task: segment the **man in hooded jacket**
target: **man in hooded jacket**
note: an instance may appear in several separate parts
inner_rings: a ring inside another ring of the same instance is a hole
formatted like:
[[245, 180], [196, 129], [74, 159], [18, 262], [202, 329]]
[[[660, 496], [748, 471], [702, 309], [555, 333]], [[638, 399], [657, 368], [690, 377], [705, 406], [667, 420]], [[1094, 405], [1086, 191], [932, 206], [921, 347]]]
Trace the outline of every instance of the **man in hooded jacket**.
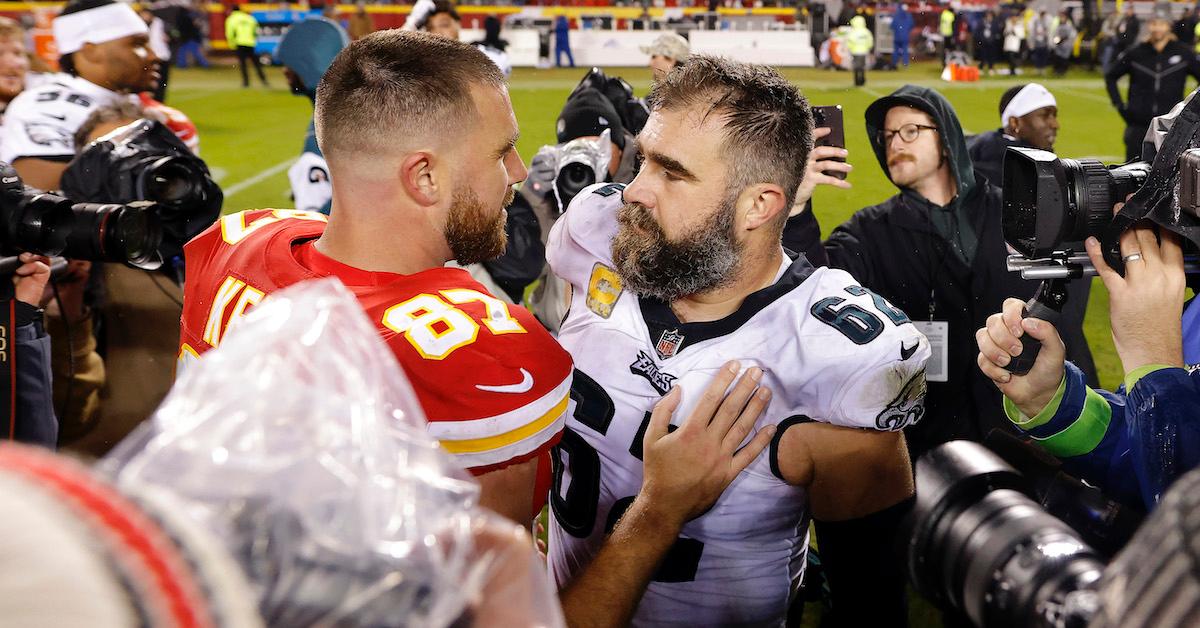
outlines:
[[[321, 78], [338, 53], [349, 43], [349, 35], [336, 23], [323, 17], [311, 17], [290, 28], [279, 43], [276, 52], [277, 59], [285, 66], [284, 72], [293, 93], [315, 99], [317, 86]], [[310, 118], [301, 155], [288, 171], [288, 175], [296, 208], [329, 214], [332, 190], [327, 165], [316, 140], [314, 123]]]
[[[1002, 232], [1002, 192], [974, 172], [960, 124], [949, 101], [929, 88], [907, 85], [867, 107], [866, 126], [876, 157], [900, 193], [880, 204], [860, 210], [835, 230], [824, 244], [831, 266], [849, 271], [863, 286], [878, 293], [909, 315], [930, 340], [933, 350], [927, 369], [928, 388], [925, 417], [905, 435], [914, 458], [938, 444], [954, 439], [982, 440], [994, 427], [1014, 431], [994, 385], [976, 369], [975, 333], [1009, 296], [1031, 297], [1038, 285], [1006, 270], [1007, 251]], [[1094, 366], [1082, 329], [1082, 310], [1066, 309], [1060, 328], [1072, 360], [1094, 379]], [[1083, 301], [1078, 292], [1088, 287], [1081, 282], [1069, 303]]]

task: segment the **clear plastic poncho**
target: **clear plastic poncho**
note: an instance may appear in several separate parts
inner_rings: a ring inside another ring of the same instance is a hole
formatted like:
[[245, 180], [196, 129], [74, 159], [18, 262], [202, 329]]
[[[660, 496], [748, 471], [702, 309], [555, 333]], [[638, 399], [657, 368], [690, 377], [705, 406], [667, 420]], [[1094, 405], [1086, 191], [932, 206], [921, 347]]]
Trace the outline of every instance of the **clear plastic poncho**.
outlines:
[[149, 500], [172, 503], [223, 541], [253, 586], [264, 621], [272, 626], [459, 626], [482, 625], [562, 626], [561, 610], [527, 531], [476, 506], [479, 486], [446, 455], [426, 432], [424, 415], [400, 367], [350, 292], [334, 279], [305, 282], [272, 295], [231, 326], [222, 343], [185, 370], [154, 417], [118, 446], [101, 465], [124, 492]]

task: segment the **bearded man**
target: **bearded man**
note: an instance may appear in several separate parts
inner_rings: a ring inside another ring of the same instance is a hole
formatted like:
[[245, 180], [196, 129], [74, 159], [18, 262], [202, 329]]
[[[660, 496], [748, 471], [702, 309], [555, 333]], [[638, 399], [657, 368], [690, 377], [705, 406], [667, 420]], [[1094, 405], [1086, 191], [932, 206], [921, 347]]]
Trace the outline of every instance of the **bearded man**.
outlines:
[[498, 255], [505, 249], [505, 207], [527, 172], [515, 150], [517, 127], [502, 73], [474, 47], [444, 38], [392, 30], [378, 32], [353, 43], [336, 56], [316, 88], [314, 126], [332, 178], [332, 215], [296, 210], [256, 210], [226, 216], [189, 244], [180, 347], [181, 364], [219, 344], [227, 326], [269, 293], [309, 278], [334, 276], [353, 291], [402, 366], [424, 410], [431, 435], [481, 482], [481, 505], [526, 525], [542, 507], [550, 477], [549, 452], [561, 435], [572, 372], [570, 358], [526, 310], [503, 303], [461, 269], [442, 267], [450, 259], [469, 265]]
[[[904, 580], [888, 548], [914, 487], [901, 429], [921, 417], [928, 343], [902, 313], [837, 269], [817, 268], [785, 251], [780, 240], [812, 147], [813, 124], [809, 106], [798, 90], [771, 68], [694, 55], [652, 87], [649, 119], [638, 140], [645, 164], [629, 186], [609, 183], [584, 189], [556, 223], [548, 239], [548, 260], [554, 273], [570, 284], [574, 296], [558, 337], [577, 365], [570, 417], [557, 452], [549, 561], [570, 618], [583, 603], [604, 619], [598, 625], [782, 626], [803, 577], [809, 517], [825, 525], [820, 544], [834, 594], [834, 611], [845, 625], [904, 625]], [[617, 593], [580, 599], [577, 591], [594, 591], [601, 562], [620, 547], [617, 534], [643, 503], [654, 467], [642, 439], [672, 430], [691, 409], [712, 405], [710, 382], [729, 383], [740, 368], [745, 374], [735, 389], [763, 408], [757, 433], [774, 433], [768, 453], [757, 455], [712, 506], [645, 526], [643, 535], [667, 536], [665, 553], [626, 553], [625, 565], [641, 566]], [[669, 426], [658, 409], [665, 405], [677, 411]]]

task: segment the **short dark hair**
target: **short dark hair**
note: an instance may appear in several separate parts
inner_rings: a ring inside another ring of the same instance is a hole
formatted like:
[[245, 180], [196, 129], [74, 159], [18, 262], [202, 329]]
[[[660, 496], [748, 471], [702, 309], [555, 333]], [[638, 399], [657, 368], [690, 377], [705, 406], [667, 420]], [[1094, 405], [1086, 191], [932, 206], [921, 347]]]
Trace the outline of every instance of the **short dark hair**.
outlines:
[[477, 114], [471, 95], [471, 88], [480, 85], [502, 88], [506, 82], [499, 68], [474, 46], [421, 32], [384, 30], [355, 41], [338, 54], [319, 82], [316, 92], [314, 120], [319, 147], [331, 160], [343, 151], [387, 152], [410, 138], [447, 137], [466, 129]]
[[[998, 113], [1002, 115], [1010, 102], [1015, 98], [1018, 93], [1029, 84], [1020, 84], [1010, 88], [1004, 92], [1000, 100]], [[1003, 122], [1007, 125], [1007, 119]]]
[[[652, 111], [703, 107], [706, 115], [715, 114], [725, 117], [724, 153], [731, 168], [729, 186], [736, 191], [757, 183], [774, 183], [785, 189], [787, 206], [791, 206], [803, 177], [813, 141], [813, 122], [809, 104], [799, 91], [774, 69], [764, 65], [743, 63], [704, 55], [690, 55], [687, 63], [674, 69], [653, 86], [647, 101]], [[780, 223], [786, 220], [786, 210]]]
[[446, 13], [456, 22], [461, 22], [461, 17], [453, 3], [447, 0], [435, 0], [433, 9], [427, 14], [422, 22], [418, 25], [418, 29], [425, 29], [434, 16], [441, 13]]
[[108, 5], [115, 4], [115, 0], [72, 0], [65, 5], [63, 9], [59, 14], [61, 16], [67, 15], [83, 11]]

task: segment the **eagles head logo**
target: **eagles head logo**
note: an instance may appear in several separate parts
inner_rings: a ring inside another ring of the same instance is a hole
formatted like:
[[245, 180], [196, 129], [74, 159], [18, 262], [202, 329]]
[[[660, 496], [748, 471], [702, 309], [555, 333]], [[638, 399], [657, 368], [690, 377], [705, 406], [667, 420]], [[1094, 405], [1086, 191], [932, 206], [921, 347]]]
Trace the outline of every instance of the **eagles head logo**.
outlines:
[[876, 418], [876, 427], [881, 430], [896, 431], [918, 422], [925, 414], [924, 399], [927, 388], [925, 371], [923, 370], [913, 376], [904, 386], [896, 398], [883, 409]]

